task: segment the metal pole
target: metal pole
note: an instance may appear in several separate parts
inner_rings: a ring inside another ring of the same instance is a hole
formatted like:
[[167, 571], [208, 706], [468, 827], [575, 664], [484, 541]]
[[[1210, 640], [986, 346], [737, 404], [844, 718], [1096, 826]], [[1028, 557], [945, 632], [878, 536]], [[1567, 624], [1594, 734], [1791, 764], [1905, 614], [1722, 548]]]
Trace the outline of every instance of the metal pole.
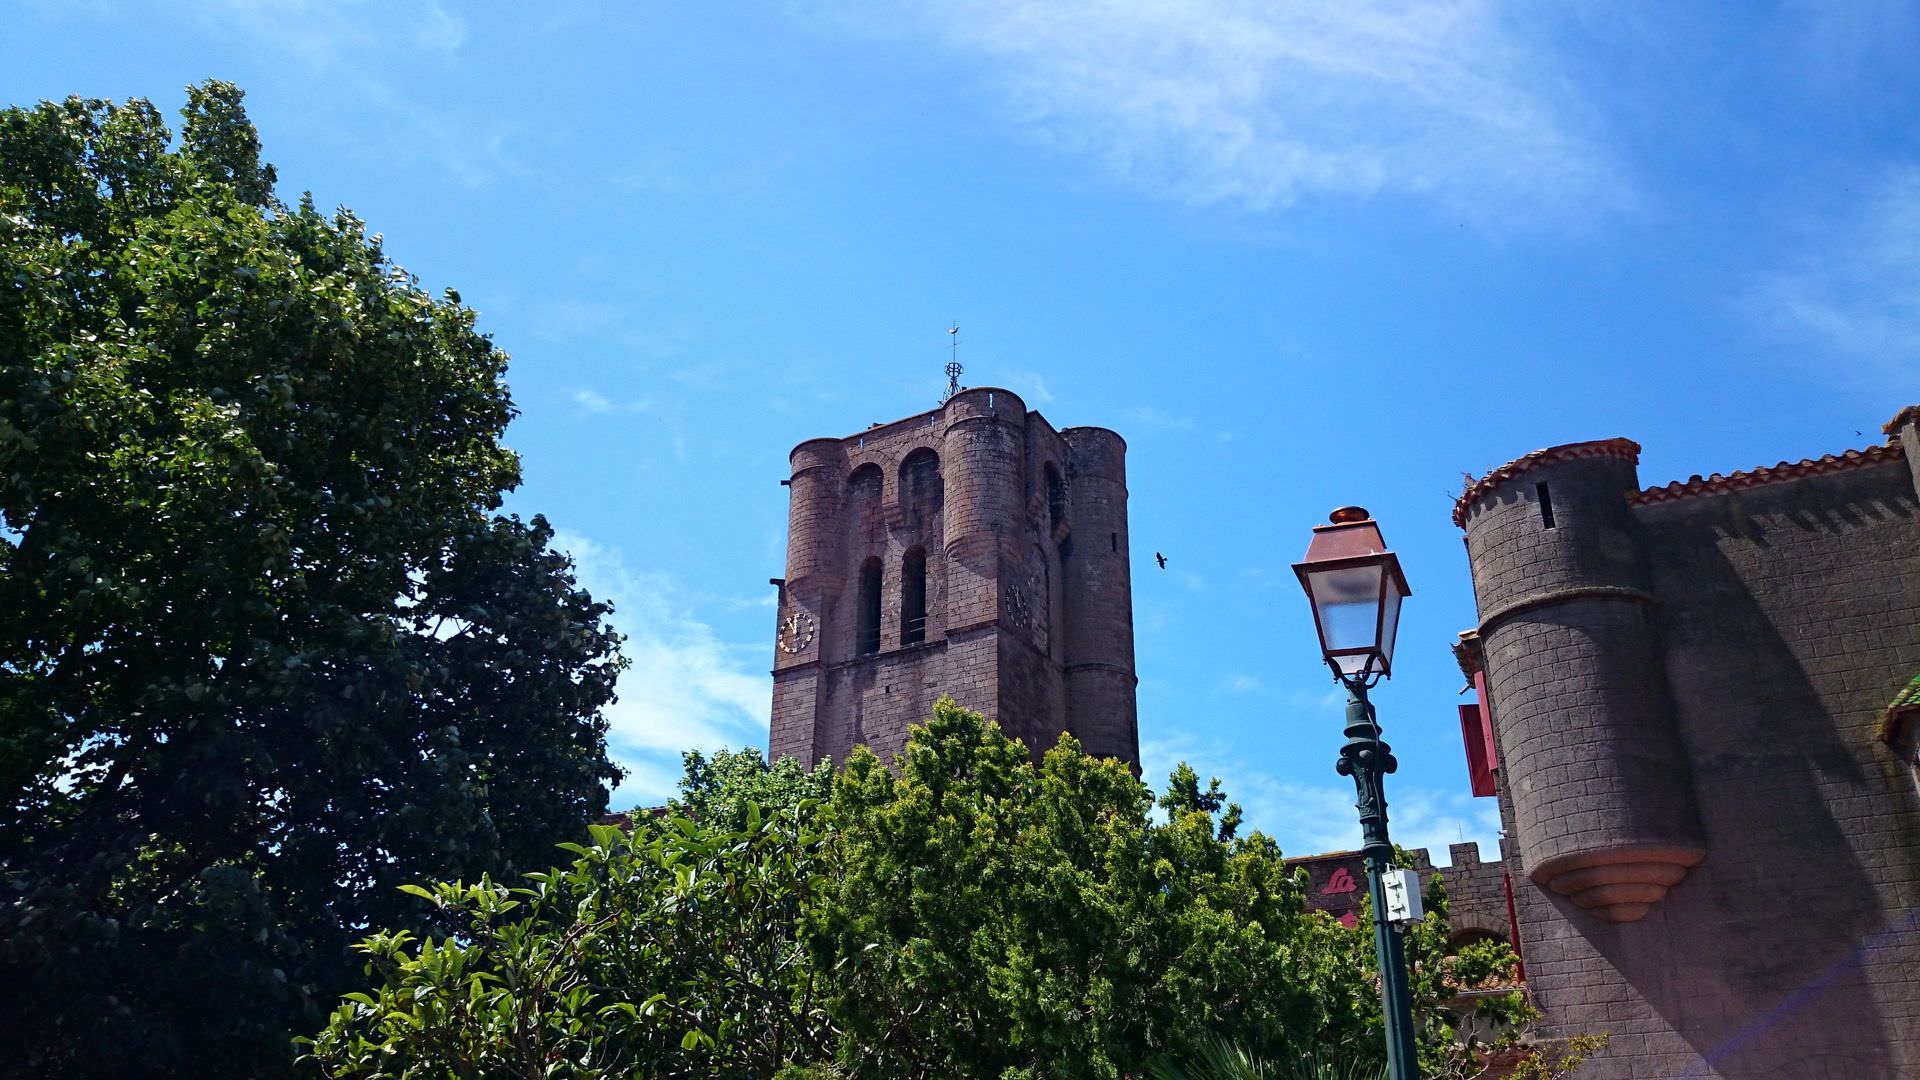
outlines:
[[1341, 677], [1349, 693], [1346, 716], [1346, 741], [1335, 769], [1354, 778], [1364, 841], [1362, 851], [1365, 859], [1385, 1013], [1388, 1069], [1390, 1080], [1420, 1080], [1411, 1008], [1411, 993], [1401, 933], [1387, 921], [1384, 875], [1392, 867], [1393, 851], [1389, 838], [1383, 778], [1398, 768], [1389, 745], [1379, 738], [1380, 730], [1367, 697], [1365, 679]]

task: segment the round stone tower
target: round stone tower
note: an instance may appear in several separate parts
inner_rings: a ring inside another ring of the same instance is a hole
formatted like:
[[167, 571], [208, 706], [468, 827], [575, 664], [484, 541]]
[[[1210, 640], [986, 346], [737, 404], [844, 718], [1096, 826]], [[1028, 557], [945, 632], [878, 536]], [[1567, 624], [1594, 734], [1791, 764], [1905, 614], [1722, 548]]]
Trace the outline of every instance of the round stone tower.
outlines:
[[1523, 864], [1531, 880], [1614, 922], [1637, 921], [1707, 855], [1686, 759], [1675, 727], [1647, 581], [1628, 500], [1637, 490], [1637, 444], [1619, 439], [1552, 447], [1510, 463], [1471, 486], [1456, 506], [1455, 521], [1464, 527], [1481, 619], [1491, 704]]
[[828, 756], [843, 761], [846, 748], [838, 729], [820, 709], [820, 659], [832, 636], [827, 632], [835, 615], [833, 599], [839, 595], [844, 582], [843, 534], [837, 521], [848, 464], [843, 439], [815, 439], [799, 444], [791, 453], [788, 560], [776, 613], [775, 684], [769, 752], [775, 756], [794, 756], [809, 766]]
[[1068, 728], [1092, 755], [1137, 760], [1137, 725], [1125, 462], [1126, 443], [1115, 431], [1096, 427], [1076, 427], [1060, 432], [1068, 447], [1067, 518], [1072, 524], [1072, 542], [1061, 558], [1064, 601], [1068, 613], [1064, 654]]
[[1001, 566], [1017, 558], [1024, 531], [1024, 456], [1027, 408], [1021, 399], [1004, 389], [976, 387], [954, 395], [943, 406], [944, 547], [948, 558], [947, 619], [948, 633], [993, 621], [998, 615]]
[[822, 438], [802, 442], [791, 453], [789, 537], [785, 591], [788, 598], [816, 619], [824, 618], [823, 598], [837, 595], [842, 582], [841, 536], [833, 520], [847, 472], [847, 457], [842, 439]]

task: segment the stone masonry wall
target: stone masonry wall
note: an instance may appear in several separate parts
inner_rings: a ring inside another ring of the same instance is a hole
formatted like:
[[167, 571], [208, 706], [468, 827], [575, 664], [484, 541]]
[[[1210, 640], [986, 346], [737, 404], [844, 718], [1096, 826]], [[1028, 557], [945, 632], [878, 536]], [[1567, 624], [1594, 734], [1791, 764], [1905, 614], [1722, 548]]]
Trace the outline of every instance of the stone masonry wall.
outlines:
[[[1608, 1032], [1611, 1048], [1581, 1071], [1581, 1077], [1891, 1077], [1920, 1075], [1920, 817], [1911, 781], [1875, 736], [1885, 701], [1920, 668], [1920, 497], [1906, 462], [1895, 460], [1632, 506], [1652, 597], [1650, 639], [1658, 650], [1679, 754], [1685, 759], [1706, 857], [1638, 922], [1609, 923], [1516, 872], [1513, 877], [1529, 986], [1555, 1032]], [[1555, 664], [1549, 653], [1518, 649], [1488, 656], [1493, 715], [1503, 763], [1513, 731], [1502, 714], [1501, 687], [1524, 677], [1578, 698], [1581, 673]], [[1529, 831], [1503, 790], [1502, 809], [1511, 836]], [[1576, 788], [1544, 813], [1581, 814]]]
[[[1477, 843], [1471, 842], [1449, 845], [1450, 867], [1435, 868], [1426, 848], [1410, 850], [1423, 888], [1438, 874], [1448, 893], [1450, 934], [1455, 941], [1472, 934], [1492, 934], [1511, 944], [1510, 924], [1507, 916], [1504, 865], [1501, 861], [1481, 862]], [[1306, 901], [1309, 910], [1324, 911], [1352, 927], [1364, 909], [1366, 882], [1363, 856], [1357, 850], [1291, 858], [1286, 861], [1290, 868], [1304, 868], [1308, 874]]]

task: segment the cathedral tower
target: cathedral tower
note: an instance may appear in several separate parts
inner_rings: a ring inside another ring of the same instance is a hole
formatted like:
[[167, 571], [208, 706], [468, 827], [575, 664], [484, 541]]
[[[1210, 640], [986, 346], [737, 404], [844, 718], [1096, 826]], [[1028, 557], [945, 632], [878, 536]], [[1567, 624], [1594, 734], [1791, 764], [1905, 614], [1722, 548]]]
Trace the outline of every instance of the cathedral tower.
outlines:
[[792, 451], [787, 576], [779, 584], [770, 753], [806, 762], [844, 761], [853, 745], [866, 745], [887, 760], [904, 748], [908, 724], [925, 720], [940, 695], [986, 715], [1038, 756], [1069, 731], [1093, 754], [1121, 758], [1139, 770], [1123, 439], [1105, 428], [1056, 429], [1004, 388], [975, 388], [955, 392], [939, 408], [849, 437], [808, 440]]

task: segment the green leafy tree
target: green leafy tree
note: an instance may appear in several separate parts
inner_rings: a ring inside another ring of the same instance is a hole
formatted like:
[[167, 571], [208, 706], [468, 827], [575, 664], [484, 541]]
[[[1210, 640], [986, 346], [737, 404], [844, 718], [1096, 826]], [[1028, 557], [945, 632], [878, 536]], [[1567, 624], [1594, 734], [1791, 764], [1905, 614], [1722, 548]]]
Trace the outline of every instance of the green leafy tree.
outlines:
[[823, 761], [810, 770], [788, 757], [769, 764], [757, 747], [737, 751], [722, 749], [709, 756], [695, 750], [683, 754], [683, 773], [678, 796], [669, 803], [668, 810], [703, 823], [741, 827], [753, 807], [788, 810], [810, 800], [818, 804], [832, 798], [834, 771], [830, 762]]
[[622, 664], [604, 606], [579, 590], [547, 524], [498, 514], [519, 465], [499, 439], [514, 410], [502, 379], [506, 361], [453, 292], [429, 297], [350, 213], [280, 203], [237, 88], [213, 81], [191, 89], [178, 142], [149, 103], [74, 100], [0, 112], [0, 890], [0, 1012], [11, 1032], [9, 1066], [40, 1075], [205, 1074], [269, 1074], [287, 1064], [290, 1031], [310, 1030], [354, 973], [349, 944], [373, 927], [422, 930], [427, 913], [396, 889], [404, 881], [516, 873], [545, 864], [556, 840], [581, 835], [612, 777], [600, 715]]
[[595, 825], [590, 845], [564, 845], [577, 856], [569, 866], [531, 875], [527, 886], [508, 890], [486, 881], [408, 888], [428, 900], [456, 934], [437, 942], [403, 931], [374, 935], [358, 947], [381, 983], [374, 993], [349, 994], [309, 1050], [324, 1076], [593, 1077], [661, 1076], [769, 1077], [788, 1060], [826, 1059], [832, 1051], [832, 1028], [812, 991], [816, 979], [795, 933], [806, 882], [816, 881], [817, 838], [809, 829], [810, 805], [766, 814], [752, 806], [740, 826], [709, 826], [672, 814], [631, 832]]
[[[1091, 759], [1068, 739], [1035, 764], [1024, 747], [946, 700], [913, 732], [896, 774], [858, 750], [820, 803], [810, 793], [830, 775], [761, 762], [757, 754], [690, 759], [681, 796], [664, 815], [642, 817], [631, 832], [598, 830], [572, 863], [515, 888], [446, 884], [425, 890], [456, 935], [438, 941], [386, 932], [363, 943], [376, 988], [344, 1002], [312, 1045], [312, 1060], [327, 1076], [508, 1075], [623, 1076], [1001, 1076], [1120, 1077], [1162, 1051], [1192, 1048], [1212, 1030], [1230, 1031], [1261, 1056], [1296, 1057], [1310, 1046], [1378, 1045], [1377, 1015], [1360, 1004], [1375, 992], [1352, 931], [1305, 909], [1301, 885], [1271, 840], [1257, 833], [1223, 840], [1224, 802], [1176, 779], [1164, 822], [1151, 815], [1151, 795], [1121, 763]], [[769, 792], [785, 801], [769, 811], [751, 797]]]
[[1257, 1052], [1303, 1045], [1329, 1018], [1319, 999], [1344, 975], [1297, 953], [1298, 936], [1312, 919], [1275, 843], [1259, 833], [1228, 841], [1215, 804], [1175, 779], [1164, 825], [1150, 819], [1150, 794], [1119, 761], [1091, 759], [1068, 737], [1035, 767], [1025, 749], [976, 716], [943, 701], [891, 773], [869, 752], [855, 750], [835, 790], [834, 883], [810, 930], [817, 964], [838, 968], [830, 1007], [845, 1031], [841, 1063], [857, 1076], [1028, 1075], [1113, 1077], [1173, 1044], [1216, 1026], [1251, 1032]]
[[[1371, 934], [1305, 910], [1301, 881], [1263, 834], [1236, 835], [1239, 816], [1220, 790], [1181, 765], [1153, 816], [1151, 795], [1120, 762], [1093, 760], [1066, 738], [1036, 765], [1024, 748], [975, 715], [942, 700], [891, 770], [860, 749], [840, 774], [766, 762], [756, 751], [688, 756], [679, 798], [627, 831], [598, 827], [569, 863], [506, 889], [488, 880], [412, 888], [455, 933], [437, 938], [385, 931], [361, 943], [373, 989], [348, 996], [310, 1045], [310, 1062], [327, 1077], [774, 1077], [791, 1080], [921, 1077], [1062, 1077], [1367, 1078], [1381, 1074], [1384, 1046]], [[1429, 918], [1410, 933], [1423, 1059], [1434, 1076], [1477, 1076], [1490, 1045], [1461, 1038], [1449, 1012], [1464, 981], [1497, 983], [1510, 972], [1512, 952], [1488, 947], [1447, 958], [1444, 885], [1432, 881]], [[1521, 1063], [1541, 1079], [1575, 1065], [1583, 1044]]]

